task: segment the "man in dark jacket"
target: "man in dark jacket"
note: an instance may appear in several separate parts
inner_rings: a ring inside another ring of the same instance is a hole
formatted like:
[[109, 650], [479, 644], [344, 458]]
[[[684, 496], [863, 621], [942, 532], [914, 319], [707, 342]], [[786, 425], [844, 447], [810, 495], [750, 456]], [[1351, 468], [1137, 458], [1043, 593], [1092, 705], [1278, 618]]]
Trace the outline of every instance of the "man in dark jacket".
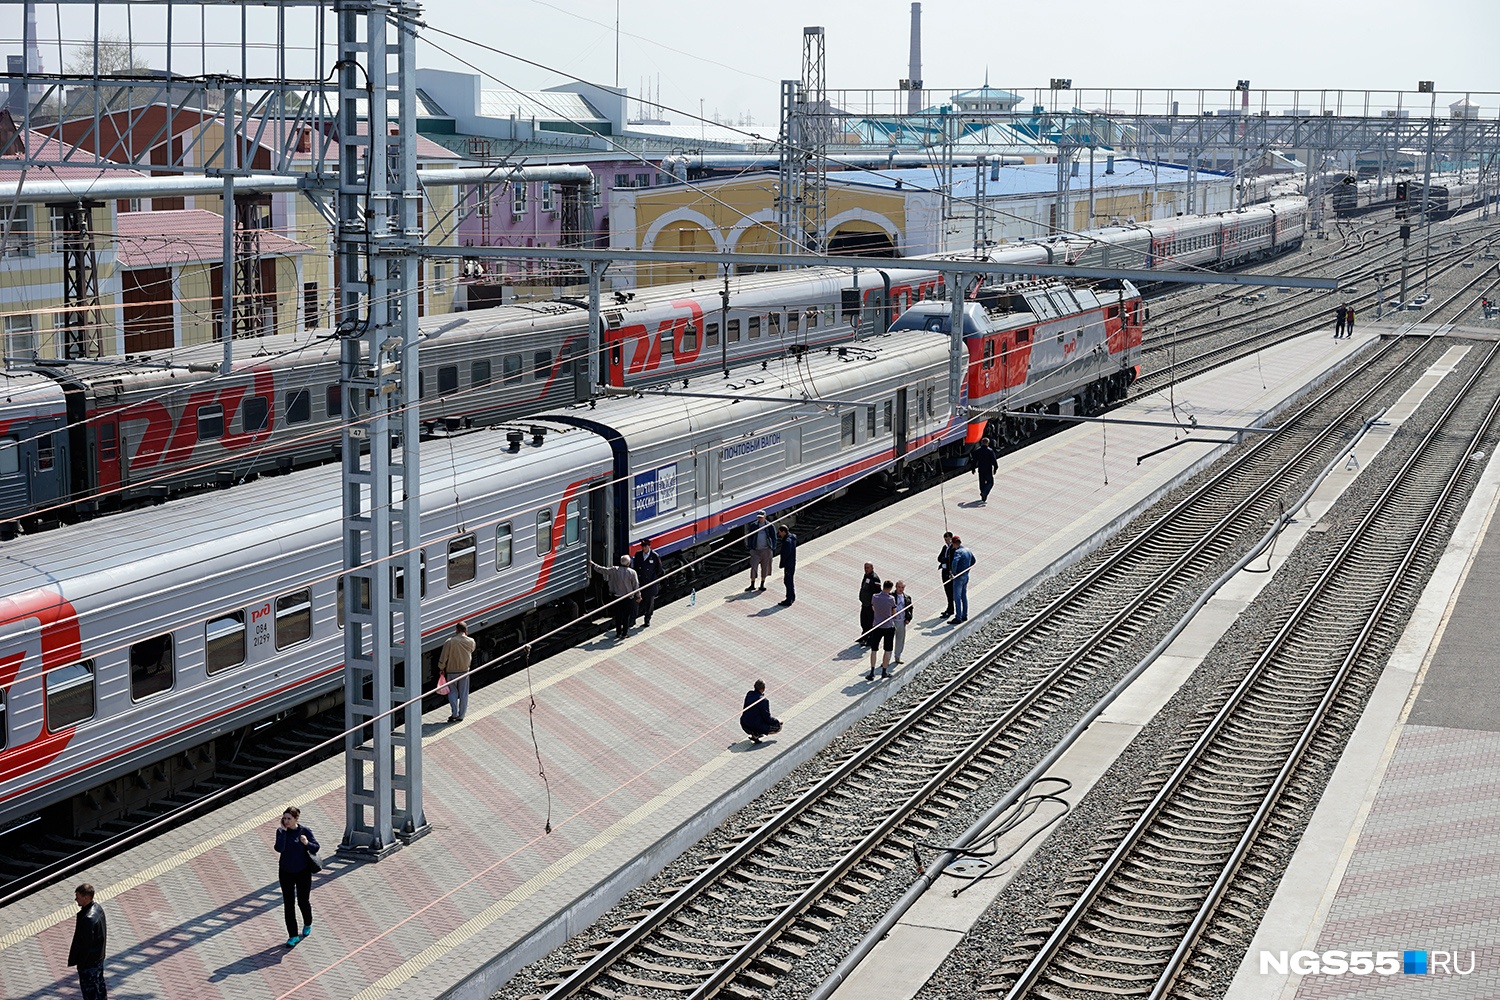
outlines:
[[864, 566], [864, 575], [862, 579], [859, 594], [861, 605], [860, 623], [861, 633], [857, 643], [869, 646], [874, 640], [873, 636], [874, 612], [872, 602], [874, 595], [881, 590], [881, 579], [874, 570], [872, 563], [866, 562]]
[[771, 716], [768, 699], [765, 694], [766, 686], [764, 680], [757, 680], [752, 689], [746, 693], [741, 718], [741, 727], [749, 736], [752, 743], [758, 743], [763, 737], [780, 731], [782, 723]]
[[783, 524], [778, 529], [778, 550], [784, 579], [785, 599], [779, 603], [783, 606], [791, 606], [795, 601], [794, 575], [796, 566], [797, 537]]
[[952, 542], [953, 536], [952, 532], [945, 531], [943, 535], [944, 543], [938, 554], [937, 563], [940, 569], [941, 578], [947, 602], [941, 617], [945, 619], [952, 616], [954, 610], [953, 601], [953, 586], [951, 568], [954, 547]]
[[90, 883], [82, 883], [75, 891], [75, 901], [80, 908], [75, 920], [75, 929], [68, 957], [68, 966], [77, 968], [81, 993], [85, 1000], [105, 1000], [107, 993], [103, 968], [106, 955], [107, 934], [105, 914], [101, 906], [94, 902], [95, 890]]
[[650, 538], [642, 539], [640, 548], [632, 561], [632, 567], [636, 572], [640, 586], [639, 611], [643, 618], [642, 628], [649, 627], [659, 589], [659, 580], [665, 575], [661, 558], [653, 549]]
[[970, 469], [978, 474], [981, 504], [986, 503], [988, 495], [994, 484], [994, 475], [998, 465], [997, 459], [988, 438], [983, 438], [970, 456]]

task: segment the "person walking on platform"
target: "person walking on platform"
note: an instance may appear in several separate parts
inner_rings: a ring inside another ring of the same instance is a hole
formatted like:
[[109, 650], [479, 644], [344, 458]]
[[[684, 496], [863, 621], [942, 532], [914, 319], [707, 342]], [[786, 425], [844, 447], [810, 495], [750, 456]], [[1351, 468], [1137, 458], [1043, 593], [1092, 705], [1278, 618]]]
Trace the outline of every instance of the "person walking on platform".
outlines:
[[610, 593], [615, 599], [612, 605], [613, 617], [616, 639], [624, 639], [635, 620], [639, 593], [639, 579], [632, 565], [632, 558], [627, 554], [621, 554], [617, 567], [609, 567], [590, 561], [591, 567], [606, 577]]
[[1342, 339], [1345, 331], [1348, 311], [1348, 307], [1341, 303], [1336, 310], [1336, 327], [1334, 339]]
[[[315, 870], [321, 868], [321, 862], [316, 859], [320, 846], [312, 830], [300, 823], [300, 810], [295, 806], [288, 806], [283, 814], [276, 834], [275, 849], [280, 855], [279, 866], [279, 879], [284, 897], [284, 916], [288, 934], [287, 947], [292, 948], [311, 934], [313, 921], [310, 899], [311, 877]], [[299, 935], [296, 920], [296, 908], [300, 908], [304, 926]]]
[[982, 438], [978, 445], [970, 455], [970, 470], [978, 474], [981, 504], [987, 503], [987, 498], [994, 484], [994, 475], [998, 465], [996, 455], [991, 446], [988, 438]]
[[895, 630], [893, 656], [893, 667], [903, 662], [902, 656], [906, 637], [906, 627], [913, 619], [914, 613], [912, 600], [906, 593], [904, 581], [898, 580], [894, 586], [894, 596], [896, 600], [895, 616], [893, 620]]
[[470, 684], [469, 673], [476, 645], [475, 640], [468, 636], [465, 623], [456, 623], [454, 634], [446, 640], [439, 655], [438, 668], [440, 683], [447, 681], [450, 706], [450, 716], [446, 722], [453, 723], [462, 721], [466, 713]]
[[1346, 308], [1345, 329], [1344, 335], [1346, 339], [1351, 339], [1353, 334], [1355, 325], [1356, 309], [1351, 305]]
[[642, 629], [650, 626], [660, 585], [658, 581], [665, 575], [661, 557], [653, 550], [650, 538], [642, 539], [640, 548], [632, 562], [632, 567], [635, 571], [640, 585], [640, 603], [639, 608], [642, 619]]
[[782, 722], [771, 715], [769, 701], [765, 694], [766, 686], [764, 680], [756, 680], [751, 690], [746, 693], [741, 716], [741, 728], [747, 733], [752, 743], [759, 743], [763, 737], [780, 732], [782, 727]]
[[780, 566], [783, 572], [785, 598], [779, 603], [783, 606], [791, 606], [796, 600], [794, 581], [797, 550], [797, 538], [785, 524], [778, 527]]
[[944, 543], [938, 554], [937, 561], [940, 571], [944, 591], [947, 603], [941, 617], [946, 619], [954, 613], [953, 598], [953, 586], [951, 568], [953, 549], [953, 533], [945, 531], [943, 535]]
[[[758, 590], [764, 591], [771, 568], [772, 554], [776, 547], [776, 533], [763, 510], [756, 513], [756, 522], [751, 527], [747, 535], [745, 544], [750, 553], [750, 584], [745, 588], [746, 592]], [[759, 574], [759, 585], [757, 589], [757, 574]]]
[[954, 616], [948, 624], [958, 624], [968, 621], [969, 609], [967, 590], [970, 580], [970, 571], [977, 561], [974, 555], [962, 542], [961, 538], [955, 534], [953, 538], [954, 551], [951, 566], [954, 594]]
[[874, 623], [869, 656], [869, 669], [866, 675], [867, 680], [874, 681], [875, 661], [878, 649], [883, 646], [884, 656], [881, 666], [881, 678], [887, 677], [893, 650], [897, 602], [893, 590], [894, 582], [890, 580], [883, 581], [881, 590], [872, 596], [872, 607]]
[[88, 883], [82, 883], [75, 889], [75, 901], [79, 908], [75, 921], [75, 927], [66, 965], [76, 968], [83, 1000], [107, 1000], [107, 988], [104, 976], [104, 966], [107, 950], [107, 931], [106, 918], [102, 907], [94, 901], [95, 887]]
[[865, 572], [861, 582], [859, 594], [861, 604], [860, 621], [861, 632], [857, 642], [864, 645], [872, 645], [871, 632], [874, 620], [874, 611], [871, 602], [874, 595], [880, 591], [881, 585], [880, 577], [875, 573], [872, 562], [865, 562], [864, 567]]

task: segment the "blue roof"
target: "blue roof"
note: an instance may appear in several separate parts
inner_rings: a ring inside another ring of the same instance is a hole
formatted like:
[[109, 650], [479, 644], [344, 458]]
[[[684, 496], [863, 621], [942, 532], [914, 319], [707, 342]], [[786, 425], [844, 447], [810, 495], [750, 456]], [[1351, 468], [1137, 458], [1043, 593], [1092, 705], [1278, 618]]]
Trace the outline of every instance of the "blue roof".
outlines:
[[[985, 193], [987, 198], [1051, 193], [1057, 191], [1057, 167], [1056, 163], [1004, 166], [999, 170], [999, 180], [990, 180], [987, 171]], [[829, 179], [836, 182], [894, 190], [897, 180], [914, 189], [936, 189], [939, 184], [939, 170], [935, 167], [830, 172]], [[1105, 174], [1107, 160], [1103, 155], [1095, 159], [1094, 182], [1095, 190], [1151, 184], [1155, 176], [1151, 163], [1127, 158], [1115, 158], [1115, 173]], [[954, 169], [954, 197], [971, 199], [977, 195], [973, 166], [961, 166]], [[1180, 183], [1187, 179], [1186, 167], [1163, 163], [1156, 169], [1161, 183]], [[1070, 190], [1076, 192], [1089, 186], [1087, 158], [1079, 162], [1079, 176], [1072, 179]], [[1199, 170], [1200, 177], [1228, 177], [1227, 173]]]

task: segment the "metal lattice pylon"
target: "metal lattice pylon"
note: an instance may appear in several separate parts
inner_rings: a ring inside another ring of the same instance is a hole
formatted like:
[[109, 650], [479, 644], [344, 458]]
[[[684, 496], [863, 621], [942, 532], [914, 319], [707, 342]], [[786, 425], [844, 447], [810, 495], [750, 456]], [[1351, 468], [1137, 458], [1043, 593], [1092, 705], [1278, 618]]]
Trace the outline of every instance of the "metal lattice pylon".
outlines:
[[426, 584], [420, 554], [418, 423], [417, 258], [409, 252], [421, 244], [415, 146], [415, 43], [420, 5], [410, 0], [335, 0], [339, 45], [337, 273], [341, 348], [343, 502], [346, 767], [346, 829], [339, 851], [376, 859], [429, 830], [422, 804], [421, 703], [412, 700], [422, 689], [420, 596]]

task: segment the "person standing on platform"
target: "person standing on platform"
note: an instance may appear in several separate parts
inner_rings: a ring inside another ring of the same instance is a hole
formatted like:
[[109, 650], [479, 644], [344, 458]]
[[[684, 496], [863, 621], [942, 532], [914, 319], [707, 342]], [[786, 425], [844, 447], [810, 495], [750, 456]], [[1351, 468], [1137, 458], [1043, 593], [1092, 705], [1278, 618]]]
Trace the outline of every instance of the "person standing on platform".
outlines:
[[991, 446], [988, 438], [982, 438], [978, 445], [970, 455], [970, 470], [978, 474], [981, 504], [987, 503], [987, 498], [994, 484], [994, 475], [998, 465], [996, 455]]
[[1336, 329], [1334, 339], [1342, 339], [1346, 326], [1346, 319], [1348, 311], [1348, 307], [1341, 303], [1336, 310]]
[[782, 723], [771, 715], [769, 701], [765, 694], [766, 686], [764, 680], [757, 680], [750, 691], [746, 692], [741, 718], [741, 728], [749, 735], [751, 743], [758, 743], [764, 737], [781, 731]]
[[953, 534], [945, 531], [943, 535], [944, 543], [938, 554], [937, 560], [947, 603], [941, 616], [944, 620], [953, 615], [954, 610], [953, 601], [953, 587], [951, 569], [953, 546], [952, 542]]
[[783, 606], [791, 606], [795, 601], [794, 575], [796, 566], [797, 538], [786, 525], [778, 527], [780, 566], [783, 572], [785, 592], [785, 599], [779, 603]]
[[866, 561], [859, 594], [861, 604], [860, 621], [861, 632], [857, 642], [866, 645], [872, 645], [871, 632], [874, 620], [874, 612], [871, 602], [874, 595], [880, 591], [881, 585], [880, 577], [875, 573], [872, 563]]
[[639, 593], [639, 579], [632, 565], [631, 555], [621, 554], [617, 567], [609, 567], [589, 561], [593, 569], [605, 575], [611, 595], [615, 598], [612, 606], [616, 639], [624, 639], [635, 620]]
[[887, 579], [882, 585], [882, 589], [872, 596], [873, 628], [870, 650], [869, 670], [866, 676], [867, 680], [874, 681], [875, 661], [878, 649], [883, 645], [884, 657], [881, 666], [881, 678], [887, 677], [894, 644], [896, 609], [896, 601], [893, 590], [894, 582]]
[[1347, 307], [1345, 325], [1345, 339], [1351, 339], [1354, 331], [1356, 311], [1352, 305]]
[[[276, 835], [275, 850], [280, 854], [279, 867], [279, 879], [284, 897], [284, 916], [288, 934], [287, 947], [292, 948], [311, 934], [313, 921], [310, 899], [311, 877], [315, 869], [309, 855], [315, 855], [321, 848], [312, 830], [300, 824], [300, 810], [295, 806], [289, 806], [283, 813]], [[300, 935], [297, 929], [294, 898], [304, 920]]]
[[913, 619], [914, 613], [912, 599], [906, 594], [904, 581], [898, 580], [894, 586], [894, 596], [896, 600], [895, 616], [893, 622], [895, 629], [893, 657], [893, 667], [901, 664], [906, 634], [906, 627]]
[[470, 683], [469, 671], [476, 646], [475, 640], [468, 636], [465, 623], [456, 623], [454, 634], [446, 640], [441, 650], [438, 663], [439, 676], [447, 680], [450, 711], [449, 723], [461, 722], [466, 714]]
[[68, 967], [76, 967], [83, 1000], [107, 1000], [107, 988], [104, 978], [104, 965], [107, 949], [107, 933], [106, 918], [102, 907], [94, 901], [95, 887], [87, 882], [76, 887], [74, 899], [80, 909], [75, 918], [75, 927], [67, 962]]
[[[771, 568], [771, 559], [776, 546], [776, 533], [763, 510], [756, 513], [756, 521], [747, 535], [745, 544], [750, 553], [750, 585], [745, 588], [746, 592], [758, 590], [764, 591]], [[759, 576], [759, 585], [757, 589], [757, 572]]]
[[649, 628], [660, 586], [658, 581], [665, 575], [661, 557], [653, 550], [650, 538], [642, 539], [640, 548], [632, 562], [632, 567], [635, 571], [640, 585], [640, 603], [639, 608], [642, 619], [642, 628]]
[[977, 561], [974, 555], [962, 542], [961, 538], [955, 534], [953, 541], [954, 551], [951, 566], [954, 594], [954, 616], [948, 624], [958, 624], [968, 621], [969, 609], [967, 594], [971, 569]]

